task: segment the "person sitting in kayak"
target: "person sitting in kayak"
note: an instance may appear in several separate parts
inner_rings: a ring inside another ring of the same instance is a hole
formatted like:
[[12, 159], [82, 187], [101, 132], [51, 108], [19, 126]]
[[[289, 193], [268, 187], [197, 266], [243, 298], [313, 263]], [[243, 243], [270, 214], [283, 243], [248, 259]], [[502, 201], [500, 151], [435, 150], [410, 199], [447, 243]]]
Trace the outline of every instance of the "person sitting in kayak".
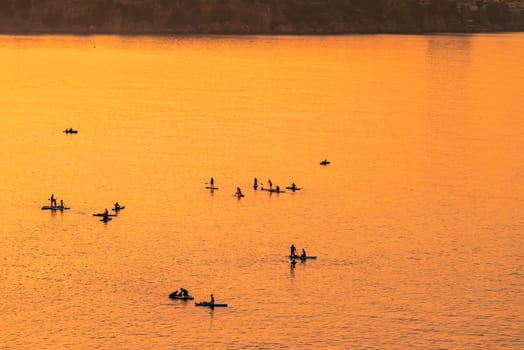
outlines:
[[291, 186], [291, 188], [294, 192], [296, 189], [296, 184], [293, 182]]
[[277, 184], [276, 189], [276, 193], [279, 193], [280, 192], [280, 188]]
[[301, 259], [305, 259], [307, 255], [306, 254], [305, 249], [302, 249], [302, 252], [300, 257]]
[[180, 295], [185, 296], [183, 297], [188, 297], [189, 295], [188, 291], [186, 289], [182, 288], [180, 288]]
[[103, 215], [103, 219], [104, 221], [108, 221], [109, 219], [109, 213], [107, 207], [104, 211]]
[[114, 205], [114, 209], [119, 210], [120, 208], [120, 206], [118, 202], [117, 201]]
[[63, 208], [64, 208], [64, 203], [62, 199], [60, 202], [60, 207]]
[[238, 196], [242, 196], [242, 193], [240, 187], [237, 187], [236, 195]]
[[213, 294], [211, 294], [210, 297], [210, 302], [208, 303], [213, 304], [215, 303], [215, 302]]
[[296, 249], [293, 243], [290, 248], [290, 257], [293, 258], [295, 257], [296, 253]]

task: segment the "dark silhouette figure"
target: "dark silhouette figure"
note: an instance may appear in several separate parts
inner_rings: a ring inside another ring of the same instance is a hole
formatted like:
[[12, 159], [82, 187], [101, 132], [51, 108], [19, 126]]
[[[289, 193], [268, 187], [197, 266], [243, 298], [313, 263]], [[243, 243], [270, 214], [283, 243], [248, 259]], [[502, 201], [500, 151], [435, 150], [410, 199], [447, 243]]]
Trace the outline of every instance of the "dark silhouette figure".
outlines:
[[269, 188], [272, 189], [272, 182], [269, 178], [268, 180]]
[[296, 254], [296, 249], [293, 243], [290, 248], [290, 257], [293, 258], [294, 258], [294, 257]]
[[256, 190], [258, 187], [258, 181], [256, 177], [254, 179], [253, 188]]
[[306, 254], [305, 249], [302, 249], [302, 253], [300, 257], [303, 259], [305, 259], [307, 255]]
[[210, 297], [210, 304], [214, 304], [215, 302], [213, 294], [211, 294]]

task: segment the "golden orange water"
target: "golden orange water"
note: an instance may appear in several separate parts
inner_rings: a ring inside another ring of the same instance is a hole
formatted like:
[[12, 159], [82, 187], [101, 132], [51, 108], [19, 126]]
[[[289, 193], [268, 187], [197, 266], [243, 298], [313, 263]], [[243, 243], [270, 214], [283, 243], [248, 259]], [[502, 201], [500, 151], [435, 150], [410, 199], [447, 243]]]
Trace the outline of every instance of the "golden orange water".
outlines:
[[[464, 36], [204, 37], [34, 36], [0, 36], [0, 192], [3, 208], [0, 229], [0, 348], [4, 349], [145, 349], [280, 348], [519, 349], [524, 347], [524, 251], [522, 233], [524, 226], [524, 69], [524, 34], [485, 35]], [[211, 293], [229, 308], [211, 310], [167, 298], [169, 293], [183, 286], [199, 301], [208, 300]], [[250, 187], [255, 176], [266, 187], [269, 180], [283, 188], [294, 182], [303, 190], [272, 195]], [[286, 256], [292, 243], [319, 258], [291, 267]], [[106, 225], [91, 215], [111, 207], [116, 200], [127, 208]], [[62, 213], [40, 210], [52, 193], [72, 208]], [[218, 189], [212, 193], [204, 188], [212, 176]], [[68, 127], [79, 129], [77, 136], [61, 133]], [[239, 186], [246, 196], [239, 200], [233, 195]], [[325, 158], [333, 162], [325, 168], [318, 163]]]

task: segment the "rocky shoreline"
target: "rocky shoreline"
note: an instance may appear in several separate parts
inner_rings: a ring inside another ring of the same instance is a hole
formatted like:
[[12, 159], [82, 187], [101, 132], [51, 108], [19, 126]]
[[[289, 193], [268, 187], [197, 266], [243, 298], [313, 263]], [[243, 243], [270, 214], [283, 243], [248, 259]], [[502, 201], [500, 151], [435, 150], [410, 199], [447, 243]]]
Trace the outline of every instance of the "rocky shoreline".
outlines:
[[42, 0], [38, 2], [27, 0], [8, 0], [7, 5], [0, 6], [0, 34], [64, 34], [177, 35], [321, 35], [348, 34], [416, 34], [449, 33], [513, 32], [524, 30], [524, 12], [512, 12], [505, 2], [485, 1], [483, 6], [475, 9], [459, 7], [456, 1], [444, 0], [427, 2], [424, 6], [420, 0], [372, 1], [280, 0], [135, 0]]

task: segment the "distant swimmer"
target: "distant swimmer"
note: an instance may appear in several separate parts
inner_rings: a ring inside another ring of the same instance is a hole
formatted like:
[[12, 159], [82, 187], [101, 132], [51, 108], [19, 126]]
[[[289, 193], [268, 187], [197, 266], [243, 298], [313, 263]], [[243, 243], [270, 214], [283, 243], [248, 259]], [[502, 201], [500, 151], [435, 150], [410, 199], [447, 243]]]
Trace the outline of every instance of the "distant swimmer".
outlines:
[[258, 187], [258, 181], [256, 177], [254, 179], [253, 188], [256, 190]]

